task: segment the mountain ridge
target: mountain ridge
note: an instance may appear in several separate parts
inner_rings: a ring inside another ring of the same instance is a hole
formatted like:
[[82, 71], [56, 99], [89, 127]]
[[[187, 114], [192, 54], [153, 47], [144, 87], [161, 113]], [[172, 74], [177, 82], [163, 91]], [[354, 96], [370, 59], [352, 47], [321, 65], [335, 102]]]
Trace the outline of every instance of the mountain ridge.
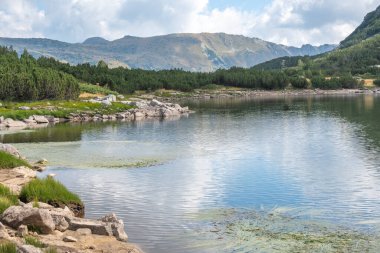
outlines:
[[324, 45], [318, 46], [304, 45], [300, 48], [273, 43], [257, 38], [251, 38], [240, 35], [234, 35], [223, 33], [173, 33], [173, 34], [145, 37], [125, 36], [119, 39], [110, 41], [100, 37], [89, 38], [81, 43], [71, 43], [48, 39], [32, 38], [28, 39], [14, 38], [0, 38], [0, 46], [12, 46], [16, 51], [21, 52], [26, 48], [35, 57], [44, 56], [53, 57], [61, 61], [75, 64], [88, 62], [94, 65], [102, 59], [112, 67], [120, 66], [155, 70], [180, 68], [185, 70], [209, 72], [221, 68], [229, 68], [234, 66], [243, 67], [250, 67], [268, 60], [284, 56], [313, 55], [322, 53], [334, 49], [336, 45]]

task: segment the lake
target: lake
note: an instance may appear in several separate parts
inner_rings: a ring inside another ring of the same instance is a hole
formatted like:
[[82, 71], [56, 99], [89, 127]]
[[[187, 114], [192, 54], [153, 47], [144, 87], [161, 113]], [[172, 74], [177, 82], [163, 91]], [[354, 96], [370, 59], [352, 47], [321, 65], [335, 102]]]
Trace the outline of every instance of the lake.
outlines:
[[321, 231], [319, 226], [336, 231], [340, 229], [364, 236], [378, 237], [380, 228], [380, 97], [371, 95], [330, 97], [301, 97], [241, 99], [220, 99], [185, 102], [197, 112], [181, 119], [153, 120], [138, 122], [110, 122], [75, 124], [67, 124], [14, 134], [3, 133], [0, 137], [2, 142], [13, 143], [28, 159], [35, 160], [43, 157], [49, 160], [48, 170], [42, 174], [54, 173], [71, 190], [79, 194], [85, 203], [87, 217], [96, 218], [113, 211], [123, 220], [131, 242], [136, 243], [147, 252], [281, 252], [280, 243], [275, 247], [253, 242], [252, 235], [259, 242], [258, 233], [245, 235], [252, 230], [232, 227], [242, 221], [258, 231], [264, 227], [273, 226], [270, 231], [280, 234], [302, 229]]

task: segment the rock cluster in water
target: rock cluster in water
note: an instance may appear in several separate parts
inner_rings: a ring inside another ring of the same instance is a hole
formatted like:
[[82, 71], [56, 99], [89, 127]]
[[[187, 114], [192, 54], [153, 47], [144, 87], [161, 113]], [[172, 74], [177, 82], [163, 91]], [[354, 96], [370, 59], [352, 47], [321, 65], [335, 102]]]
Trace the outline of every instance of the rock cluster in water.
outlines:
[[[23, 120], [14, 120], [10, 118], [5, 118], [0, 115], [0, 128], [18, 128], [16, 129], [43, 127], [52, 124], [69, 121], [73, 122], [92, 121], [122, 120], [127, 121], [136, 121], [151, 118], [162, 118], [179, 117], [182, 115], [193, 112], [187, 107], [182, 107], [178, 104], [172, 103], [164, 103], [154, 99], [149, 101], [150, 100], [142, 100], [130, 101], [120, 101], [120, 103], [127, 104], [132, 106], [135, 108], [109, 115], [99, 114], [93, 112], [71, 113], [66, 118], [56, 118], [50, 115], [35, 115]], [[112, 95], [101, 98], [88, 100], [87, 102], [94, 103], [101, 103], [106, 106], [110, 106], [114, 102], [116, 102], [116, 96]], [[24, 108], [24, 110], [28, 110], [31, 108]]]

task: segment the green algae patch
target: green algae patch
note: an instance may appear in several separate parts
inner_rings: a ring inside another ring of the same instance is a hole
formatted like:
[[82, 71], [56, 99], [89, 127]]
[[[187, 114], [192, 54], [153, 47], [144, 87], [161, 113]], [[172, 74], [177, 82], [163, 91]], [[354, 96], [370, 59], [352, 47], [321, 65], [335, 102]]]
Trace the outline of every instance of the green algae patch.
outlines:
[[[163, 164], [163, 162], [161, 162], [158, 160], [151, 160], [147, 159], [149, 160], [143, 160], [134, 162], [126, 163], [125, 162], [108, 164], [105, 166], [108, 168], [140, 168], [151, 167]], [[97, 167], [104, 167], [102, 166], [94, 166]]]
[[372, 233], [360, 231], [351, 228], [317, 220], [304, 219], [299, 216], [291, 216], [288, 211], [281, 210], [261, 211], [226, 209], [220, 210], [213, 210], [197, 214], [194, 219], [202, 225], [194, 227], [194, 239], [195, 243], [191, 246], [197, 249], [214, 250], [226, 252], [287, 252], [291, 253], [296, 252], [318, 252], [322, 253], [333, 252], [380, 252], [380, 237], [378, 233]]

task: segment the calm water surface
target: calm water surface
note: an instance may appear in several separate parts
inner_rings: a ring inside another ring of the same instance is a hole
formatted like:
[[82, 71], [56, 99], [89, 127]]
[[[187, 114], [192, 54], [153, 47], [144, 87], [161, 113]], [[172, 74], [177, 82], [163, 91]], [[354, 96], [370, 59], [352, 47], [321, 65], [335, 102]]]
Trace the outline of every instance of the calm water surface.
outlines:
[[56, 173], [58, 179], [71, 189], [79, 194], [86, 204], [87, 217], [97, 218], [112, 211], [124, 220], [130, 241], [137, 243], [147, 252], [215, 252], [224, 250], [192, 248], [194, 237], [186, 237], [197, 225], [196, 214], [205, 210], [232, 208], [259, 210], [283, 207], [315, 210], [305, 218], [319, 219], [370, 231], [376, 228], [360, 224], [378, 224], [380, 220], [380, 96], [357, 96], [351, 97], [290, 98], [250, 100], [214, 100], [188, 103], [197, 113], [177, 120], [151, 121], [132, 123], [94, 123], [71, 125], [59, 125], [55, 127], [17, 134], [1, 134], [2, 142], [14, 143], [29, 159], [47, 158], [51, 165], [46, 173]]

